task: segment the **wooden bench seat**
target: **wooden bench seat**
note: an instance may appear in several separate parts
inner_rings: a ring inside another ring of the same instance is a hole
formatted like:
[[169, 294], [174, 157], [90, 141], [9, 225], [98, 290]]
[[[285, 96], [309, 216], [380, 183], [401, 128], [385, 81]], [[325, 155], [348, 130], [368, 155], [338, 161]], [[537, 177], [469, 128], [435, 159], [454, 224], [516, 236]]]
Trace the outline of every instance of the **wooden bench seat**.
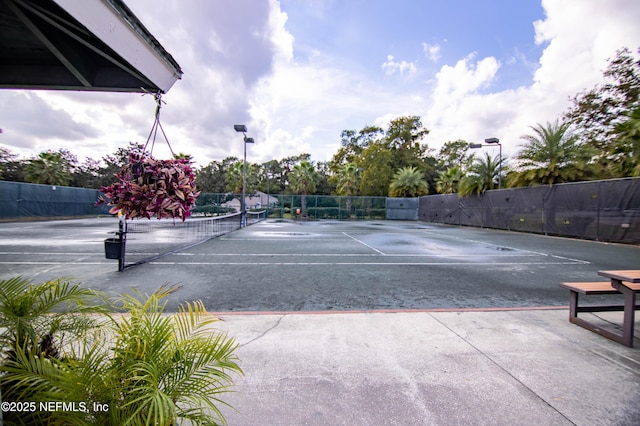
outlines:
[[[593, 305], [579, 306], [579, 294], [588, 295], [598, 295], [623, 294], [612, 286], [611, 281], [602, 281], [598, 282], [563, 282], [559, 285], [570, 290], [569, 321], [575, 324], [604, 336], [618, 342], [632, 347], [633, 336], [624, 338], [578, 317], [578, 313], [585, 312], [625, 311], [625, 305], [626, 304], [612, 305]], [[623, 325], [623, 329], [629, 329], [633, 330], [633, 324], [634, 318], [633, 311], [640, 309], [640, 304], [635, 304], [635, 298], [633, 298], [633, 308], [628, 316], [626, 311], [625, 314], [625, 321]], [[623, 283], [634, 292], [640, 292], [640, 283]]]
[[620, 293], [614, 288], [613, 288], [610, 281], [604, 281], [600, 282], [564, 282], [560, 283], [560, 286], [579, 293], [587, 295], [592, 294], [613, 294]]

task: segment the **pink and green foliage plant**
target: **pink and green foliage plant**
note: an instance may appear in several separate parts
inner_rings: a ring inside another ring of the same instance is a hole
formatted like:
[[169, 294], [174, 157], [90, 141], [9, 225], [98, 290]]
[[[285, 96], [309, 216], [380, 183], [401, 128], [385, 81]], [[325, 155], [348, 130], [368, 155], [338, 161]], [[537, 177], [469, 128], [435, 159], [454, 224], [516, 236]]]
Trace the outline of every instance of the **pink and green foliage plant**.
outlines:
[[105, 203], [112, 206], [109, 213], [114, 214], [121, 211], [126, 219], [143, 218], [151, 219], [154, 215], [159, 219], [171, 218], [184, 220], [191, 215], [191, 208], [200, 192], [196, 192], [195, 175], [188, 159], [182, 158], [166, 160], [159, 160], [146, 153], [131, 152], [129, 156], [129, 162], [116, 173], [117, 182], [101, 188], [107, 199], [101, 198], [98, 204]]

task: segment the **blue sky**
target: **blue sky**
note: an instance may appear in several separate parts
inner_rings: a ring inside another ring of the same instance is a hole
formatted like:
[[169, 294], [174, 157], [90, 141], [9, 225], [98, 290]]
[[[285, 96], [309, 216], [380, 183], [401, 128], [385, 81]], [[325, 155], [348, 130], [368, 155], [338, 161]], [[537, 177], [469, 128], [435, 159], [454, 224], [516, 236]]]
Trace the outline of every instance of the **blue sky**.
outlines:
[[[379, 71], [381, 62], [385, 61], [388, 55], [393, 55], [396, 61], [404, 61], [416, 64], [420, 69], [418, 79], [425, 79], [438, 70], [438, 64], [451, 63], [475, 50], [479, 56], [494, 56], [506, 64], [496, 89], [504, 88], [508, 85], [525, 83], [531, 79], [532, 68], [537, 62], [543, 47], [535, 45], [533, 21], [544, 18], [543, 10], [539, 1], [528, 0], [520, 1], [470, 1], [466, 0], [440, 1], [355, 1], [311, 2], [291, 0], [283, 0], [281, 5], [288, 15], [288, 31], [295, 37], [294, 56], [297, 60], [303, 60], [317, 50], [331, 56], [333, 60], [344, 62], [364, 73]], [[425, 45], [437, 48], [437, 58], [430, 58], [425, 50]]]
[[[609, 58], [625, 45], [635, 52], [640, 46], [640, 3], [636, 0], [448, 0], [368, 0], [164, 0], [160, 8], [156, 0], [125, 0], [135, 14], [182, 66], [184, 75], [165, 96], [161, 120], [174, 150], [191, 153], [200, 165], [232, 155], [242, 157], [242, 140], [233, 130], [233, 124], [246, 124], [256, 143], [248, 148], [247, 159], [256, 163], [309, 152], [313, 161], [328, 161], [338, 148], [342, 129], [359, 129], [372, 124], [384, 127], [391, 119], [404, 115], [418, 115], [430, 133], [424, 142], [436, 151], [446, 142], [461, 139], [474, 143], [489, 137], [500, 137], [506, 156], [517, 153], [530, 126], [559, 118], [570, 105], [569, 97], [600, 82]], [[47, 149], [68, 148], [79, 156], [98, 159], [131, 141], [144, 142], [152, 124], [155, 105], [150, 95], [128, 94], [0, 90], [0, 144], [25, 158]], [[155, 155], [163, 157], [169, 152], [158, 145]]]

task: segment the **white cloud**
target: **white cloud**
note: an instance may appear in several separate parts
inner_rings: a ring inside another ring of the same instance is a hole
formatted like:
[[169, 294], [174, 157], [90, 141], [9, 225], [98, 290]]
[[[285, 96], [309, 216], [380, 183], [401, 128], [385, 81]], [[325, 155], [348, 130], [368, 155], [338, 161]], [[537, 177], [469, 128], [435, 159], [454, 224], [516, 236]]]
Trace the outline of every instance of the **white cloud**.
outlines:
[[434, 91], [434, 100], [423, 121], [433, 130], [428, 139], [433, 147], [450, 140], [463, 139], [476, 143], [487, 137], [497, 137], [501, 139], [506, 154], [515, 154], [522, 143], [520, 136], [530, 133], [530, 126], [559, 118], [570, 106], [569, 98], [584, 89], [589, 89], [602, 80], [602, 72], [617, 50], [625, 46], [633, 50], [637, 49], [640, 38], [640, 28], [637, 24], [637, 18], [640, 14], [640, 3], [632, 0], [616, 0], [604, 3], [597, 0], [543, 0], [546, 18], [535, 23], [536, 42], [545, 46], [537, 68], [532, 76], [531, 84], [495, 93], [478, 93], [477, 89], [485, 87], [495, 75], [497, 62], [492, 58], [485, 58], [473, 63], [474, 56], [459, 61], [454, 67], [444, 65], [437, 75]]
[[433, 44], [433, 45], [427, 43], [423, 43], [423, 49], [424, 53], [432, 62], [436, 62], [440, 59], [441, 55], [441, 46], [437, 44]]
[[[327, 46], [311, 46], [308, 61], [293, 56], [296, 41], [287, 28], [288, 17], [277, 0], [220, 2], [193, 0], [189, 2], [166, 1], [160, 9], [154, 0], [127, 0], [127, 4], [181, 65], [185, 73], [164, 98], [167, 103], [162, 110], [161, 120], [174, 150], [192, 153], [201, 165], [233, 155], [242, 157], [242, 137], [233, 131], [233, 124], [245, 123], [256, 143], [246, 148], [249, 161], [260, 162], [310, 151], [313, 161], [329, 160], [337, 149], [342, 129], [360, 129], [369, 124], [385, 125], [399, 115], [420, 115], [431, 132], [425, 141], [436, 150], [446, 141], [460, 139], [475, 141], [494, 136], [503, 140], [505, 153], [515, 152], [529, 126], [557, 119], [569, 106], [568, 97], [599, 82], [608, 60], [623, 46], [636, 50], [640, 36], [636, 17], [640, 15], [640, 2], [633, 0], [541, 0], [547, 16], [535, 24], [536, 42], [545, 47], [538, 63], [531, 65], [531, 82], [499, 92], [490, 90], [504, 70], [496, 58], [471, 53], [427, 76], [414, 62], [398, 61], [390, 54], [381, 66], [385, 74], [412, 78], [379, 79], [381, 69], [374, 65], [371, 70], [332, 55]], [[0, 91], [1, 142], [16, 152], [34, 154], [44, 149], [64, 147], [81, 156], [101, 157], [132, 141], [145, 141], [152, 124], [154, 107], [153, 97], [128, 94]], [[422, 43], [422, 53], [432, 61], [440, 60], [441, 47]]]
[[398, 72], [402, 75], [406, 73], [410, 75], [415, 74], [417, 70], [416, 65], [412, 62], [408, 62], [404, 60], [400, 62], [396, 62], [393, 55], [387, 55], [387, 61], [384, 62], [381, 67], [386, 75], [392, 75]]

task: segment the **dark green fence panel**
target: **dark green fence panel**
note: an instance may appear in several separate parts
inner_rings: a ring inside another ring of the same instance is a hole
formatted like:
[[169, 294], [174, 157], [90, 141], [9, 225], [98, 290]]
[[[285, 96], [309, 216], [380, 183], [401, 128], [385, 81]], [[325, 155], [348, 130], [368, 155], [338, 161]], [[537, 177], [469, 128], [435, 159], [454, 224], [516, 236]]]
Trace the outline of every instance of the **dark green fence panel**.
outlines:
[[50, 217], [87, 216], [87, 215], [108, 214], [109, 207], [104, 205], [96, 206], [100, 193], [97, 189], [91, 189], [34, 184], [16, 182], [0, 181], [0, 218]]
[[492, 228], [581, 238], [595, 240], [636, 244], [640, 244], [640, 177], [608, 180], [488, 191], [481, 195], [460, 198], [457, 194], [436, 195], [421, 197], [420, 204], [419, 220], [428, 222]]

